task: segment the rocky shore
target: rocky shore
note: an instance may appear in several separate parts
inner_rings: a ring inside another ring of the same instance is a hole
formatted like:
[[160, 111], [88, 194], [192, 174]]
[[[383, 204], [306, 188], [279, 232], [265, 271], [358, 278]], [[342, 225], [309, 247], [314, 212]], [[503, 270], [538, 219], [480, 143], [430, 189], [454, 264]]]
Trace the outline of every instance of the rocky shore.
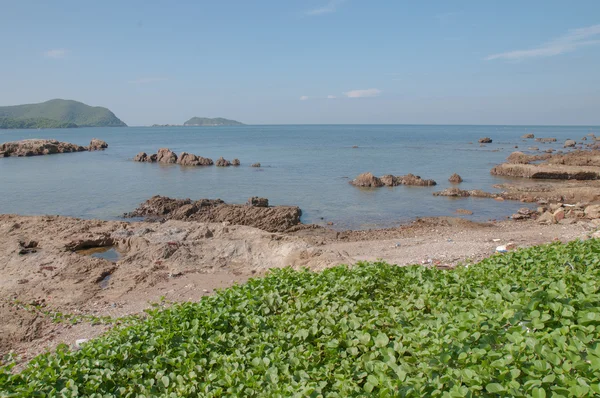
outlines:
[[94, 138], [87, 147], [77, 145], [50, 139], [30, 139], [0, 144], [0, 158], [5, 157], [23, 157], [47, 155], [64, 153], [103, 150], [107, 148], [108, 144], [104, 141]]
[[387, 175], [380, 177], [375, 177], [371, 172], [361, 174], [354, 179], [350, 181], [350, 184], [360, 187], [375, 187], [390, 186], [390, 187], [402, 185], [421, 186], [433, 186], [437, 184], [435, 181], [423, 179], [419, 176], [409, 174], [401, 176]]

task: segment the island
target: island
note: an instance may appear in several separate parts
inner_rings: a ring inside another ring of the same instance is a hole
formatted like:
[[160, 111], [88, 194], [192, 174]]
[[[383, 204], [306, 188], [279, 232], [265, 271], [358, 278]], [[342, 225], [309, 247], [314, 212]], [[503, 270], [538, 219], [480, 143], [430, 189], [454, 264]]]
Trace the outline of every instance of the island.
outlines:
[[243, 123], [233, 120], [222, 118], [211, 118], [197, 117], [193, 117], [184, 123], [184, 126], [229, 126], [244, 125]]
[[100, 127], [127, 127], [125, 123], [115, 116], [115, 114], [108, 109], [103, 107], [93, 107], [77, 101], [58, 99], [54, 99], [41, 103], [0, 107], [0, 129], [22, 129], [55, 128]]

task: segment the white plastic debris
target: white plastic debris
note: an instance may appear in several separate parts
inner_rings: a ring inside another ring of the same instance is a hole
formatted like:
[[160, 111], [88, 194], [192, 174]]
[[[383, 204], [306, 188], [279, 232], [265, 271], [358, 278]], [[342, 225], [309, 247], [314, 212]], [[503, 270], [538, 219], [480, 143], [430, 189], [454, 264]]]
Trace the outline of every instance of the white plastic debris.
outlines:
[[496, 248], [496, 252], [500, 253], [504, 253], [508, 252], [507, 247], [505, 245], [501, 245]]

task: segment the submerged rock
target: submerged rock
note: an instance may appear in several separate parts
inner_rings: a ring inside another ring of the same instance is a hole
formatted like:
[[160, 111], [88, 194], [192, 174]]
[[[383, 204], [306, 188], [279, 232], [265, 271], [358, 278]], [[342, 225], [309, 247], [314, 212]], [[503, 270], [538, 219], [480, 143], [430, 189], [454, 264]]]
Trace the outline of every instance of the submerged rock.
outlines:
[[479, 143], [492, 143], [492, 139], [488, 137], [483, 137], [478, 140]]
[[261, 167], [261, 163], [260, 163], [256, 162], [258, 163], [254, 163], [250, 166], [252, 167], [259, 168]]
[[532, 133], [527, 133], [529, 134], [525, 134], [521, 137], [524, 139], [531, 139], [535, 138], [534, 134]]

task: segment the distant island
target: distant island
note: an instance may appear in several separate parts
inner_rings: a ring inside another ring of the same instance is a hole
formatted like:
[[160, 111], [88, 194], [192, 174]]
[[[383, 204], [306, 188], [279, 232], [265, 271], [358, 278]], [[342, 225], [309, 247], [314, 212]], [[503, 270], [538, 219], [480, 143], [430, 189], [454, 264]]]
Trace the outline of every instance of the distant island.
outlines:
[[222, 118], [213, 118], [193, 117], [183, 124], [186, 126], [229, 126], [244, 125], [243, 123], [233, 120]]
[[126, 127], [127, 125], [115, 116], [113, 112], [103, 107], [94, 107], [72, 100], [55, 99], [40, 103], [0, 107], [0, 129], [24, 129], [47, 128], [66, 128], [89, 127]]

